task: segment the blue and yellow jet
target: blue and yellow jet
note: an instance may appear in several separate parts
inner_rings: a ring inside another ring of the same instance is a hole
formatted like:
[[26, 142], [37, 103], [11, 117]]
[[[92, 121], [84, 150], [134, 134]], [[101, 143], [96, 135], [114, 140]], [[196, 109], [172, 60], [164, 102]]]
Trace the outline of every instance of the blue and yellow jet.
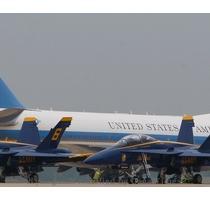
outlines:
[[0, 166], [1, 170], [0, 178], [0, 182], [5, 182], [5, 177], [8, 176], [20, 175], [28, 179], [30, 183], [38, 182], [39, 180], [37, 172], [43, 171], [42, 167], [47, 166], [55, 166], [56, 163], [72, 162], [80, 160], [84, 160], [88, 155], [73, 154], [67, 149], [61, 148], [57, 148], [64, 132], [66, 128], [70, 126], [72, 119], [71, 117], [63, 117], [54, 128], [52, 128], [46, 138], [45, 138], [40, 142], [39, 132], [37, 126], [37, 119], [33, 117], [29, 117], [24, 120], [22, 127], [20, 131], [18, 141], [0, 141]]
[[[204, 166], [206, 167], [210, 167], [210, 135], [201, 146], [197, 146], [193, 144], [193, 132], [194, 122], [192, 116], [187, 115], [183, 117], [182, 123], [180, 129], [180, 131], [176, 142], [166, 141], [157, 140], [152, 137], [144, 135], [130, 135], [125, 137], [120, 140], [114, 145], [99, 152], [91, 156], [84, 161], [86, 164], [96, 166], [118, 168], [120, 169], [123, 168], [138, 164], [143, 165], [147, 174], [147, 178], [149, 176], [146, 169], [148, 165], [159, 170], [158, 179], [158, 183], [165, 183], [166, 175], [175, 175], [168, 181], [173, 182], [177, 182], [202, 183], [202, 176], [199, 174], [192, 174], [195, 172], [200, 172]], [[131, 183], [133, 182], [138, 183], [138, 177], [132, 177], [132, 179], [127, 180]], [[188, 177], [187, 179], [183, 177]]]

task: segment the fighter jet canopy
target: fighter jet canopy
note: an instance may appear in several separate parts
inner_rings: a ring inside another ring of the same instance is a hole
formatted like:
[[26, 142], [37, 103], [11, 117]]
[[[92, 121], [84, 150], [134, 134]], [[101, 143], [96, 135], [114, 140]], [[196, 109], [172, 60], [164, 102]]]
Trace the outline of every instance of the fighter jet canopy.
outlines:
[[130, 135], [126, 136], [119, 140], [115, 145], [115, 147], [122, 147], [134, 145], [138, 144], [142, 144], [144, 143], [156, 141], [156, 139], [152, 137], [145, 135]]

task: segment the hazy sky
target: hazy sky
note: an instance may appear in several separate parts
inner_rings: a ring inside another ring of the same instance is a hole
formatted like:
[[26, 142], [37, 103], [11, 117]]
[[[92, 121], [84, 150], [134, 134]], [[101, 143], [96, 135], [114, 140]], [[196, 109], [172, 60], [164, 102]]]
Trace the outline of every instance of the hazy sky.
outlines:
[[42, 108], [47, 109], [51, 107], [56, 110], [107, 112], [130, 112], [142, 114], [147, 113], [181, 115], [185, 113], [197, 114], [202, 113], [210, 113], [210, 14], [0, 14], [0, 75], [12, 89], [18, 98], [29, 108]]

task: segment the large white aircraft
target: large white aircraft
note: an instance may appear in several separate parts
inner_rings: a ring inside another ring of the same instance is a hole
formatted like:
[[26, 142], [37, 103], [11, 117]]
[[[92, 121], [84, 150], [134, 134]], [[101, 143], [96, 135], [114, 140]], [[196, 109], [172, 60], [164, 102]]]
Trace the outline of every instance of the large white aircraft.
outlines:
[[[17, 99], [4, 82], [0, 78], [0, 139], [16, 139], [22, 124], [25, 117], [30, 117], [32, 116], [37, 118], [39, 122], [38, 126], [40, 131], [41, 137], [42, 139], [47, 134], [50, 128], [54, 126], [63, 116], [68, 116], [73, 118], [71, 127], [66, 130], [62, 140], [62, 145], [70, 146], [75, 152], [90, 151], [94, 151], [101, 147], [105, 147], [117, 141], [128, 134], [145, 134], [150, 135], [158, 139], [171, 140], [176, 140], [177, 135], [181, 124], [182, 116], [172, 116], [150, 115], [142, 115], [126, 114], [112, 113], [108, 114], [104, 113], [74, 112], [51, 111], [43, 110], [32, 110], [24, 107]], [[195, 125], [194, 132], [194, 143], [199, 144], [203, 142], [210, 132], [210, 114], [200, 115], [194, 116]]]

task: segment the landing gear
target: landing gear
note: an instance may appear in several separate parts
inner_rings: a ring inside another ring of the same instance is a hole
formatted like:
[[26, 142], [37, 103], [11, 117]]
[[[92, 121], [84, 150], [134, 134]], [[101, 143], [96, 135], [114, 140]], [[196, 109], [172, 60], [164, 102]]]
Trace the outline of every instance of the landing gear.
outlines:
[[137, 184], [141, 182], [144, 182], [142, 170], [142, 166], [141, 165], [137, 167], [138, 166], [131, 165], [133, 166], [128, 167], [130, 168], [124, 172], [126, 174], [124, 175], [127, 179], [127, 182], [130, 184]]
[[181, 170], [182, 174], [181, 175], [181, 183], [193, 183], [193, 173], [190, 167], [189, 168], [185, 167], [182, 167]]
[[20, 176], [24, 178], [30, 183], [38, 183], [39, 181], [39, 177], [37, 173], [33, 170], [30, 169], [32, 168], [27, 168], [19, 167], [18, 170]]
[[[202, 184], [202, 178], [201, 174], [193, 174], [193, 168], [191, 167], [181, 167], [180, 170], [176, 170], [176, 172], [173, 177], [172, 177], [168, 179], [168, 183], [176, 183], [193, 184]], [[166, 169], [168, 168], [161, 168], [161, 169], [158, 175], [157, 179], [157, 183], [161, 184], [165, 184], [166, 180], [166, 174], [170, 175], [169, 170]]]
[[177, 183], [181, 183], [181, 175], [179, 174], [174, 174], [174, 176], [168, 179], [168, 183], [172, 184]]
[[[130, 177], [129, 175], [128, 182], [130, 184], [147, 183], [152, 183], [151, 175], [149, 169], [147, 162], [147, 158], [145, 154], [143, 152], [141, 155], [141, 163], [140, 163], [138, 168], [136, 170], [132, 170], [131, 175]], [[143, 179], [143, 175], [144, 173], [146, 177], [144, 178]], [[142, 169], [143, 166], [143, 171]]]
[[152, 179], [148, 177], [144, 179], [144, 182], [147, 183], [152, 183]]
[[5, 178], [6, 180], [5, 175], [5, 169], [6, 168], [2, 167], [0, 169], [0, 183], [5, 183]]
[[5, 176], [1, 176], [0, 179], [0, 183], [5, 183]]
[[29, 177], [27, 179], [29, 183], [38, 183], [39, 181], [39, 179], [38, 174], [34, 173], [27, 176]]
[[195, 174], [193, 177], [193, 183], [196, 184], [202, 184], [202, 176], [199, 174]]
[[135, 177], [132, 177], [128, 178], [128, 183], [131, 184], [138, 184], [139, 183], [139, 179], [136, 175]]
[[167, 168], [161, 168], [161, 169], [158, 175], [157, 179], [157, 183], [160, 184], [165, 184], [166, 178], [166, 174]]
[[[127, 166], [116, 168], [107, 168], [102, 170], [100, 169], [95, 169], [94, 173], [90, 176], [93, 182], [117, 182], [124, 183], [126, 182], [130, 184], [147, 183], [151, 183], [152, 181], [150, 177], [149, 176], [149, 172], [145, 170], [147, 166], [145, 164], [145, 169], [141, 163], [141, 165], [137, 165]], [[146, 178], [145, 176], [144, 174], [146, 174]]]
[[146, 175], [145, 182], [147, 183], [151, 183], [152, 181], [151, 176], [147, 162], [147, 158], [145, 154], [143, 153], [141, 154], [142, 158], [142, 164]]
[[181, 182], [184, 183], [189, 183], [198, 184], [202, 184], [202, 178], [201, 174], [197, 174], [193, 175], [192, 168], [189, 168], [183, 167], [182, 175], [182, 179]]

